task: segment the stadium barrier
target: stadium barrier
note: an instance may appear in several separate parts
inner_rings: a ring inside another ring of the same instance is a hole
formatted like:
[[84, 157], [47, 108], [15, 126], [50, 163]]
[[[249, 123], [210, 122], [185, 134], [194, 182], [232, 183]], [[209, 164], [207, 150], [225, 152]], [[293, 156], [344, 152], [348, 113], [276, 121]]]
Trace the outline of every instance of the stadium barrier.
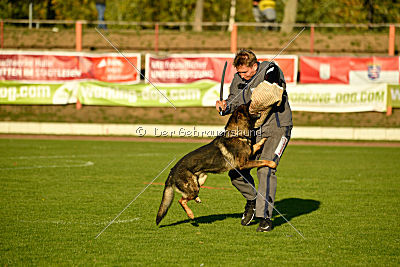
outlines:
[[[224, 126], [188, 125], [150, 125], [128, 124], [106, 124], [84, 123], [61, 123], [39, 122], [0, 122], [0, 134], [24, 134], [47, 135], [79, 135], [102, 136], [125, 136], [148, 137], [174, 137], [197, 138], [213, 138], [224, 131]], [[348, 127], [309, 127], [295, 126], [292, 132], [292, 139], [321, 139], [332, 140], [389, 141], [400, 141], [400, 128], [372, 128], [362, 127], [358, 128]]]

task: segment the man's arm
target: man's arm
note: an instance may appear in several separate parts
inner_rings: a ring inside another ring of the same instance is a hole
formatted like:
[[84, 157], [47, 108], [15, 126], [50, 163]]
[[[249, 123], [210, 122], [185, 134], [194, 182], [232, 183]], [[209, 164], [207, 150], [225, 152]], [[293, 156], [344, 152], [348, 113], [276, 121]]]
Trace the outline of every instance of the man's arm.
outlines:
[[227, 99], [225, 100], [220, 101], [216, 101], [216, 108], [219, 113], [219, 108], [221, 108], [222, 112], [222, 116], [232, 113], [240, 104], [240, 96], [237, 95], [241, 93], [242, 92], [238, 89], [238, 85], [240, 81], [240, 79], [236, 74], [230, 86], [230, 93]]
[[216, 102], [216, 108], [218, 112], [222, 112], [221, 116], [222, 115], [226, 115], [224, 114], [227, 106], [227, 104], [226, 100], [219, 100], [217, 101]]
[[268, 81], [270, 83], [275, 83], [282, 87], [286, 88], [286, 85], [283, 73], [282, 71], [275, 63], [271, 62], [268, 66], [266, 70], [264, 80]]

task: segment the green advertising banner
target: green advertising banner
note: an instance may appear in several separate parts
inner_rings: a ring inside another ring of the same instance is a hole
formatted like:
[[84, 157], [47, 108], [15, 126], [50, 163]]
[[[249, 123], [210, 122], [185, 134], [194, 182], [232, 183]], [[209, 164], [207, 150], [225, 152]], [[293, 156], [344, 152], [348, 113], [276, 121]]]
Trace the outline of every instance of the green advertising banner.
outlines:
[[27, 84], [16, 82], [0, 82], [0, 104], [30, 104], [34, 105], [39, 104], [61, 104], [76, 103], [76, 93], [77, 85], [75, 82], [59, 84]]
[[400, 85], [395, 85], [391, 84], [389, 85], [388, 86], [388, 98], [389, 106], [391, 106], [394, 108], [400, 108]]
[[[0, 81], [0, 104], [31, 104], [62, 105], [80, 102], [84, 105], [96, 105], [119, 106], [163, 107], [215, 106], [215, 102], [219, 99], [219, 83], [208, 80], [203, 80], [196, 82], [185, 84], [168, 85], [136, 84], [121, 84], [101, 82], [76, 82], [32, 84], [14, 82]], [[385, 112], [387, 106], [400, 108], [400, 85], [372, 84], [356, 86], [352, 85], [327, 85], [313, 84], [305, 85], [300, 84], [287, 86], [291, 107], [295, 111], [330, 112], [350, 112], [373, 111]], [[225, 84], [223, 99], [227, 98], [229, 91], [228, 84]]]
[[135, 84], [133, 85], [98, 82], [68, 82], [60, 84], [27, 84], [15, 82], [0, 82], [0, 104], [63, 104], [76, 103], [78, 98], [82, 105], [136, 106], [174, 106], [178, 107], [193, 106], [214, 106], [216, 101], [219, 97], [219, 83], [212, 81], [201, 81], [188, 84], [170, 85]]
[[387, 108], [387, 84], [368, 84], [358, 85], [336, 84], [329, 84], [325, 85], [317, 84], [299, 84], [295, 86], [288, 86], [287, 90], [291, 107], [293, 111], [324, 112], [362, 112], [369, 111], [386, 112]]
[[174, 106], [178, 107], [193, 106], [213, 106], [219, 97], [219, 84], [212, 81], [201, 81], [188, 84], [170, 85], [158, 85], [154, 86], [150, 84], [141, 84], [131, 85], [115, 84], [100, 82], [79, 82], [78, 98], [81, 103], [87, 105], [101, 105], [124, 106], [140, 106], [144, 107], [157, 106]]

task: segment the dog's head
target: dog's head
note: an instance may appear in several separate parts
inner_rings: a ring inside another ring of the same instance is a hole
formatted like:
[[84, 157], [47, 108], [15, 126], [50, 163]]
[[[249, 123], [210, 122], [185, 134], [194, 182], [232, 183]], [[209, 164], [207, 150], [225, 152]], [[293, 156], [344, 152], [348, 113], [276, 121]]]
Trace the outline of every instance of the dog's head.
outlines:
[[258, 118], [250, 114], [249, 110], [250, 102], [248, 104], [244, 104], [239, 106], [231, 115], [225, 127], [225, 131], [228, 132], [232, 132], [232, 133], [236, 131], [236, 135], [239, 136], [248, 136], [249, 130], [253, 129], [254, 127], [255, 122]]

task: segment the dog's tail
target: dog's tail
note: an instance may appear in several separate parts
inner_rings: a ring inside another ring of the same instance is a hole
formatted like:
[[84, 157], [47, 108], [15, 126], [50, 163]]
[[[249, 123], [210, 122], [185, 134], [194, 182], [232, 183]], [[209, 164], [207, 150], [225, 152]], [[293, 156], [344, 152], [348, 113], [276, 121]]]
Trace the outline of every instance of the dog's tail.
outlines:
[[174, 198], [174, 190], [173, 186], [168, 183], [168, 180], [165, 186], [161, 203], [157, 214], [156, 223], [158, 225], [167, 213], [168, 210]]

